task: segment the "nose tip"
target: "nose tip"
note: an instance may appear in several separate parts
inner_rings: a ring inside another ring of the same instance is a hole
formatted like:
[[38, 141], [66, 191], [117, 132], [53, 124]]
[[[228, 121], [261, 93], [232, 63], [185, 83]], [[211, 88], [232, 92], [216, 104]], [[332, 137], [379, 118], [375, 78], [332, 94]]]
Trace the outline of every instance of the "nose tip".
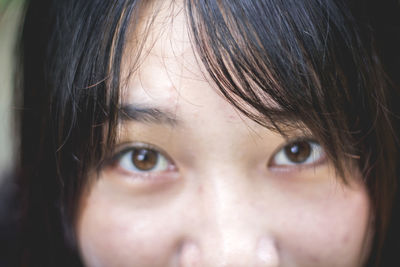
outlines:
[[182, 267], [199, 267], [203, 266], [201, 260], [201, 254], [199, 248], [195, 243], [191, 242], [186, 242], [182, 247], [180, 255], [180, 262], [179, 266]]
[[255, 266], [266, 267], [276, 267], [280, 265], [280, 263], [278, 251], [276, 244], [273, 240], [264, 237], [260, 239], [257, 246], [256, 255], [258, 263], [259, 264]]
[[275, 242], [272, 240], [264, 237], [259, 240], [250, 250], [248, 246], [241, 246], [237, 244], [230, 247], [236, 249], [230, 249], [226, 247], [218, 247], [216, 242], [207, 246], [200, 246], [195, 242], [188, 242], [184, 243], [181, 249], [179, 264], [180, 267], [246, 267], [250, 266], [255, 267], [278, 267], [280, 264], [278, 252]]

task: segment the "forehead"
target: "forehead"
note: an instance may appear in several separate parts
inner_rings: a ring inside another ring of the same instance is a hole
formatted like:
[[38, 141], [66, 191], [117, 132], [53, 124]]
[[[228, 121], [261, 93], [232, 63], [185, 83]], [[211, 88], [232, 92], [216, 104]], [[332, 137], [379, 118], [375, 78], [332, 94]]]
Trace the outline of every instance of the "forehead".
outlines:
[[136, 106], [154, 106], [182, 116], [194, 119], [203, 113], [212, 110], [220, 110], [229, 121], [241, 120], [240, 115], [219, 93], [215, 85], [209, 79], [198, 56], [194, 51], [190, 37], [190, 33], [185, 16], [184, 6], [180, 1], [176, 2], [163, 1], [162, 3], [155, 2], [145, 8], [137, 29], [134, 30], [127, 41], [123, 59], [122, 79], [123, 83], [121, 104], [132, 104]]

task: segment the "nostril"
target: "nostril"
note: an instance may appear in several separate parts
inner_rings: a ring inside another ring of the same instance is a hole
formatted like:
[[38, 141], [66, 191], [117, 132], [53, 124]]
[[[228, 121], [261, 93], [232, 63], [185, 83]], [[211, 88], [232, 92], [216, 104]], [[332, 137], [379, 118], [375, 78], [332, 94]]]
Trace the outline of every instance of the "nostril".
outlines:
[[256, 266], [265, 267], [274, 267], [279, 266], [280, 262], [278, 249], [274, 240], [272, 240], [267, 238], [263, 238], [258, 242], [257, 249], [257, 259], [259, 264]]
[[202, 266], [201, 259], [200, 250], [198, 246], [192, 242], [187, 242], [185, 243], [184, 243], [181, 249], [180, 258], [180, 267], [198, 267]]

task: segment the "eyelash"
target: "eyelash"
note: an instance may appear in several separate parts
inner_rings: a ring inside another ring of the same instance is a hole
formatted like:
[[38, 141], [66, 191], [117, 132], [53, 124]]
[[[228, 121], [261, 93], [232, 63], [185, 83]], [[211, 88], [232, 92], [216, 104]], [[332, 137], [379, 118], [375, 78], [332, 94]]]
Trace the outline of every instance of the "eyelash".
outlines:
[[[147, 179], [165, 175], [172, 172], [176, 172], [177, 168], [174, 162], [160, 149], [152, 145], [144, 143], [133, 143], [133, 144], [117, 153], [112, 157], [111, 161], [112, 165], [126, 175], [132, 175]], [[320, 164], [324, 161], [326, 157], [323, 148], [315, 141], [305, 138], [297, 138], [287, 142], [274, 152], [269, 162], [267, 167], [274, 170], [283, 170], [288, 171], [290, 170], [313, 166]], [[288, 149], [296, 155], [299, 149], [306, 149], [311, 149], [306, 157], [306, 158], [299, 162], [294, 162], [290, 160], [287, 153]], [[145, 168], [147, 163], [143, 163], [142, 169], [137, 166], [139, 162], [147, 157], [151, 161], [149, 167]], [[135, 160], [138, 160], [135, 165]]]

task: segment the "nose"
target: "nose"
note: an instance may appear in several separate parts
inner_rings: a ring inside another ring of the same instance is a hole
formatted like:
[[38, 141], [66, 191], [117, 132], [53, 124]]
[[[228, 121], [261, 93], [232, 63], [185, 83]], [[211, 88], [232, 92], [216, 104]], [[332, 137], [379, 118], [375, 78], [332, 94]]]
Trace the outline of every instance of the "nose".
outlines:
[[203, 246], [199, 246], [196, 242], [190, 241], [184, 242], [180, 254], [180, 267], [259, 267], [276, 267], [280, 265], [279, 261], [279, 257], [275, 243], [271, 239], [264, 237], [257, 242], [255, 247], [242, 241], [243, 242], [235, 242], [234, 240], [228, 241], [224, 244], [220, 244], [216, 243]]
[[268, 211], [257, 209], [257, 197], [247, 189], [252, 188], [239, 183], [232, 183], [232, 180], [221, 178], [220, 176], [210, 180], [216, 182], [208, 184], [202, 195], [197, 195], [193, 203], [197, 203], [186, 209], [192, 219], [187, 228], [189, 230], [180, 247], [180, 267], [208, 266], [213, 267], [276, 267], [280, 265], [280, 258], [278, 246], [271, 227]]

